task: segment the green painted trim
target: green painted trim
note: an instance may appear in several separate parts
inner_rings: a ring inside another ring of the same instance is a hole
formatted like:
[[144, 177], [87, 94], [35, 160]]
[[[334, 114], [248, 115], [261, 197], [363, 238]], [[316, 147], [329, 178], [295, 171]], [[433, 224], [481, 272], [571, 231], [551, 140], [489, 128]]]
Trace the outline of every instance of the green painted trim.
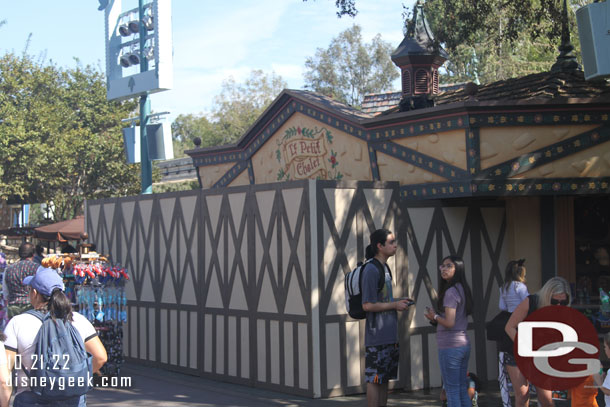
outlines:
[[504, 127], [540, 125], [567, 125], [590, 124], [602, 124], [608, 121], [610, 110], [608, 107], [603, 107], [593, 110], [590, 106], [584, 105], [578, 105], [579, 109], [574, 106], [570, 109], [556, 109], [540, 111], [544, 106], [539, 105], [531, 107], [539, 109], [525, 112], [491, 113], [470, 113], [469, 118], [469, 125], [475, 127]]
[[610, 127], [602, 126], [580, 134], [520, 156], [504, 162], [484, 170], [477, 174], [475, 178], [509, 178], [523, 173], [595, 146], [610, 141]]
[[247, 169], [247, 162], [244, 161], [236, 164], [219, 179], [211, 188], [219, 188], [226, 187], [234, 180], [245, 170]]
[[601, 177], [599, 178], [560, 178], [538, 179], [507, 179], [497, 180], [493, 179], [477, 180], [472, 180], [472, 188], [473, 194], [481, 196], [522, 196], [529, 195], [533, 196], [538, 195], [576, 195], [589, 194], [610, 193], [610, 177]]
[[380, 175], [378, 166], [377, 157], [376, 151], [374, 145], [373, 145], [369, 143], [367, 148], [368, 148], [370, 166], [372, 177], [374, 181], [380, 181]]
[[432, 183], [413, 185], [400, 186], [400, 195], [401, 199], [416, 200], [422, 200], [446, 198], [467, 197], [472, 196], [470, 183], [467, 181], [452, 181], [454, 182]]
[[390, 141], [375, 143], [369, 145], [377, 151], [386, 154], [406, 163], [411, 164], [432, 173], [450, 179], [461, 179], [469, 177], [467, 171], [417, 151]]
[[252, 160], [248, 158], [247, 162], [247, 166], [249, 177], [249, 181], [251, 185], [254, 185], [256, 180], [253, 168]]
[[474, 128], [466, 129], [465, 133], [466, 147], [467, 158], [468, 172], [469, 175], [473, 175], [480, 172], [481, 155], [480, 144], [480, 129], [475, 127]]

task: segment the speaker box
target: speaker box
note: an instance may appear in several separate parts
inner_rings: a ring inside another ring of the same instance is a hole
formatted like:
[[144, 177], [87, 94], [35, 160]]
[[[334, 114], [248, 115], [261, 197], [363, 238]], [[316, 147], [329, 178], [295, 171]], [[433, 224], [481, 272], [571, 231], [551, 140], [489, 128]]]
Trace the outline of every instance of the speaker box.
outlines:
[[151, 160], [168, 160], [174, 158], [173, 151], [173, 146], [171, 128], [171, 123], [167, 122], [161, 122], [161, 123], [146, 125], [147, 133], [148, 149], [149, 159]]
[[138, 163], [141, 161], [140, 138], [140, 126], [132, 126], [122, 129], [124, 141], [124, 145], [126, 157], [126, 162], [129, 164]]
[[576, 13], [581, 48], [582, 60], [584, 67], [585, 79], [600, 79], [610, 76], [610, 8], [607, 2], [598, 2], [589, 4], [577, 10]]

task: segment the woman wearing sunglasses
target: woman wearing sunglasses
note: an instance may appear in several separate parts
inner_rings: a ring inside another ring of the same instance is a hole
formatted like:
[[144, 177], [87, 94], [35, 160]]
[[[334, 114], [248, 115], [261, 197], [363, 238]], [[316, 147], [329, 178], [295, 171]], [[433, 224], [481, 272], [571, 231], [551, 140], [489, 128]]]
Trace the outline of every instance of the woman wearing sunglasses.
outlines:
[[[571, 303], [571, 292], [569, 284], [563, 277], [553, 277], [547, 281], [537, 293], [530, 295], [521, 302], [513, 312], [509, 320], [506, 325], [505, 329], [510, 338], [514, 341], [517, 331], [518, 324], [524, 320], [529, 314], [538, 309], [551, 305], [569, 306]], [[509, 373], [513, 386], [515, 397], [515, 407], [524, 407], [529, 405], [529, 389], [527, 380], [516, 366], [513, 355], [505, 354], [505, 361], [508, 365], [512, 364], [516, 370], [513, 375]], [[553, 406], [552, 393], [550, 389], [546, 389], [536, 388], [539, 407], [549, 407]]]

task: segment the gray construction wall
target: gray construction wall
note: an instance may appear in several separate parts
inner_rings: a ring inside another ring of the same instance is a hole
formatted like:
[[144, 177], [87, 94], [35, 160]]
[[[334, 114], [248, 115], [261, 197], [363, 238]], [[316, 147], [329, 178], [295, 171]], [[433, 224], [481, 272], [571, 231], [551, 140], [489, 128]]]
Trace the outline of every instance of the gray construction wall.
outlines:
[[464, 256], [477, 307], [469, 331], [473, 346], [469, 369], [490, 380], [497, 376], [495, 346], [485, 340], [484, 323], [497, 312], [499, 275], [506, 262], [504, 237], [506, 229], [504, 207], [494, 203], [458, 205], [436, 202], [410, 204], [400, 200], [397, 183], [313, 181], [290, 182], [89, 201], [86, 208], [86, 229], [97, 250], [128, 269], [132, 280], [127, 284], [129, 320], [125, 327], [124, 347], [127, 360], [210, 378], [312, 397], [321, 397], [364, 392], [363, 323], [346, 316], [343, 277], [363, 256], [370, 232], [383, 226], [396, 232], [399, 243], [398, 253], [390, 262], [395, 282], [395, 296], [414, 296], [418, 304], [400, 315], [401, 360], [398, 380], [390, 386], [413, 389], [440, 386], [434, 330], [423, 317], [423, 309], [430, 304], [432, 288], [438, 287], [438, 265], [444, 254], [455, 253]]

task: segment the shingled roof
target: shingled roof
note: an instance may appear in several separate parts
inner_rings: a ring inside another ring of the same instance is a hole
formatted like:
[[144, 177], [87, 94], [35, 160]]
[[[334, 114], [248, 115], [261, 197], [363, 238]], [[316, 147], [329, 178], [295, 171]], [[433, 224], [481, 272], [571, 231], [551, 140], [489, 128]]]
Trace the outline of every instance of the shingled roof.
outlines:
[[[483, 85], [478, 85], [470, 83], [445, 87], [444, 92], [441, 84], [441, 93], [434, 97], [435, 106], [447, 105], [460, 102], [514, 102], [577, 99], [586, 100], [604, 97], [610, 97], [610, 84], [606, 81], [585, 81], [583, 71], [576, 70], [569, 72], [542, 72], [521, 77], [498, 81]], [[363, 104], [363, 111], [368, 113], [388, 115], [397, 112], [400, 99], [400, 92], [366, 95]]]
[[569, 72], [543, 72], [529, 75], [522, 77], [509, 79], [478, 86], [472, 83], [461, 89], [442, 93], [435, 97], [435, 105], [442, 105], [466, 101], [509, 101], [538, 100], [562, 98], [571, 99], [590, 99], [610, 95], [610, 85], [605, 81], [592, 82], [585, 80], [583, 71], [576, 70]]
[[387, 110], [397, 106], [401, 99], [401, 92], [385, 92], [387, 93], [373, 94], [369, 94], [364, 96], [362, 104], [362, 111], [366, 113], [375, 114], [380, 113]]
[[[398, 91], [396, 92], [390, 92], [375, 94], [369, 94], [364, 96], [362, 106], [362, 111], [366, 113], [375, 115], [395, 107], [399, 104], [402, 96], [402, 92]], [[452, 91], [461, 89], [465, 86], [464, 82], [459, 84], [450, 84], [440, 85], [440, 92]]]
[[332, 110], [337, 113], [339, 113], [349, 119], [356, 120], [370, 118], [373, 116], [368, 112], [359, 110], [322, 94], [310, 91], [287, 89], [284, 92], [323, 108]]

